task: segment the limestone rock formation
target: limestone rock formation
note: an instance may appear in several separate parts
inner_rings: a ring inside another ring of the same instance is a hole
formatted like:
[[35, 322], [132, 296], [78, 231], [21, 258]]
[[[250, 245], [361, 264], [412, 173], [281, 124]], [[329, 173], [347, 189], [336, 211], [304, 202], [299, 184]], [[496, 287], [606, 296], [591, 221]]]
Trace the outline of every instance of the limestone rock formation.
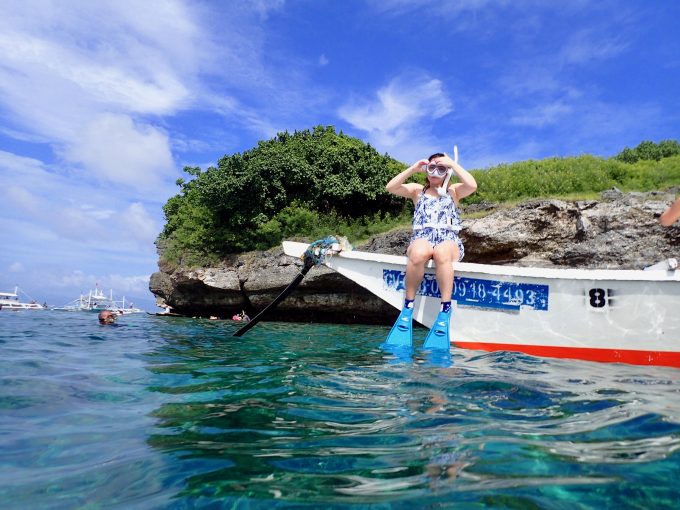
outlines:
[[[533, 200], [508, 208], [495, 208], [489, 203], [480, 208], [492, 211], [480, 219], [464, 219], [461, 235], [466, 247], [466, 262], [548, 267], [640, 269], [667, 258], [680, 256], [680, 227], [663, 228], [657, 219], [674, 198], [673, 193], [623, 193], [613, 188], [603, 193], [600, 201]], [[296, 276], [303, 263], [283, 254], [279, 247], [265, 252], [250, 252], [225, 258], [218, 267], [193, 269], [175, 268], [159, 263], [160, 271], [152, 275], [149, 288], [161, 302], [173, 306], [173, 311], [192, 316], [229, 316], [244, 309], [252, 316], [273, 300]], [[324, 266], [312, 269], [296, 290], [281, 303], [270, 317], [278, 320], [349, 322], [390, 324], [396, 315], [395, 310], [354, 283]], [[404, 256], [410, 235], [410, 229], [401, 229], [377, 236], [356, 249]]]

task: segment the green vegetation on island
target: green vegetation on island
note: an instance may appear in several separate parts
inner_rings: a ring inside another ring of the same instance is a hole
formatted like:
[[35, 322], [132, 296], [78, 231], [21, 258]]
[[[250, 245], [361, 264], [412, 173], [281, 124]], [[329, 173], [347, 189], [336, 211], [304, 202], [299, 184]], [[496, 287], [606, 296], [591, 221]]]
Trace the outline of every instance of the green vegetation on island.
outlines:
[[403, 164], [385, 155], [380, 155], [374, 148], [358, 139], [336, 132], [334, 128], [318, 126], [311, 130], [279, 134], [271, 140], [259, 142], [257, 147], [245, 152], [223, 157], [216, 166], [203, 171], [190, 167], [183, 170], [194, 178], [188, 181], [177, 180], [182, 192], [168, 200], [164, 208], [166, 224], [160, 237], [166, 241], [165, 258], [197, 263], [223, 254], [268, 248], [279, 244], [284, 237], [300, 236], [311, 237], [326, 235], [331, 232], [352, 237], [365, 237], [397, 225], [404, 210], [403, 200], [388, 193], [384, 189], [386, 182], [403, 168]]
[[[183, 169], [192, 179], [178, 179], [180, 193], [169, 199], [164, 208], [166, 223], [160, 237], [165, 246], [164, 259], [169, 262], [181, 261], [189, 265], [213, 262], [223, 255], [276, 246], [285, 238], [315, 239], [330, 234], [343, 235], [355, 242], [396, 227], [409, 225], [413, 204], [384, 191], [389, 179], [408, 166], [386, 155], [381, 155], [370, 145], [329, 127], [317, 126], [311, 130], [279, 133], [274, 139], [259, 142], [254, 149], [221, 158], [215, 166], [203, 171], [196, 166]], [[518, 162], [471, 172], [479, 184], [477, 192], [465, 200], [466, 204], [484, 202], [503, 203], [536, 198], [589, 196], [615, 186], [625, 191], [646, 191], [664, 189], [680, 183], [680, 144], [672, 139], [657, 143], [644, 141], [634, 149], [626, 148], [616, 156], [606, 159], [589, 155]], [[425, 181], [421, 174], [414, 178]]]

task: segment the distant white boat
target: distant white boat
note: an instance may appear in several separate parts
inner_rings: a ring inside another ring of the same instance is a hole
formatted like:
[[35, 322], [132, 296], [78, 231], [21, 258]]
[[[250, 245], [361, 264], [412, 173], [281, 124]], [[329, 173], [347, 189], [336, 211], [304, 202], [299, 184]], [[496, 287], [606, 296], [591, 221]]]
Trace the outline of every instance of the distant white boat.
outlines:
[[54, 310], [75, 312], [76, 311], [99, 312], [103, 310], [109, 310], [121, 314], [143, 313], [145, 311], [135, 307], [131, 301], [126, 304], [125, 297], [120, 300], [114, 299], [113, 290], [111, 289], [108, 296], [103, 293], [101, 289], [97, 286], [94, 290], [90, 290], [87, 295], [83, 294], [78, 298], [61, 307], [55, 307]]
[[109, 296], [106, 296], [98, 286], [94, 290], [90, 290], [87, 295], [82, 294], [76, 299], [61, 307], [55, 307], [54, 310], [65, 311], [96, 311], [109, 310], [113, 308], [115, 303], [113, 297], [113, 291], [111, 290]]
[[136, 307], [135, 308], [132, 302], [126, 302], [124, 295], [121, 301], [114, 301], [115, 307], [113, 310], [121, 314], [144, 313], [146, 311]]
[[[680, 272], [674, 258], [645, 270], [599, 270], [530, 268], [469, 263], [455, 263], [454, 291], [452, 296], [453, 316], [450, 331], [450, 341], [454, 347], [490, 351], [519, 351], [530, 355], [646, 365], [680, 366]], [[357, 283], [393, 306], [395, 320], [403, 302], [406, 257], [354, 251], [340, 251], [326, 257], [324, 264]], [[416, 299], [413, 319], [428, 327], [432, 326], [439, 309], [440, 295], [431, 261]], [[298, 257], [308, 248], [305, 243], [283, 242], [285, 254]]]
[[14, 311], [21, 310], [43, 310], [47, 308], [33, 300], [29, 302], [23, 302], [19, 300], [19, 296], [18, 294], [20, 289], [16, 286], [14, 292], [0, 292], [0, 309], [5, 310], [10, 310]]

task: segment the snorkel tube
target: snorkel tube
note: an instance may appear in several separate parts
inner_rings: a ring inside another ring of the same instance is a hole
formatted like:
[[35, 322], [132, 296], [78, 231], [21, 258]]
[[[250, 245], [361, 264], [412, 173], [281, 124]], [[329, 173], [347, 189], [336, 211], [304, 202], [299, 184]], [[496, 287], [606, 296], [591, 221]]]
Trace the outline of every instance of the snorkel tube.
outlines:
[[[439, 196], [442, 197], [446, 196], [448, 192], [448, 186], [452, 173], [453, 175], [453, 170], [449, 169], [446, 174], [444, 181], [441, 187], [435, 188]], [[458, 164], [458, 152], [457, 145], [454, 145], [453, 149], [454, 151], [454, 162]]]

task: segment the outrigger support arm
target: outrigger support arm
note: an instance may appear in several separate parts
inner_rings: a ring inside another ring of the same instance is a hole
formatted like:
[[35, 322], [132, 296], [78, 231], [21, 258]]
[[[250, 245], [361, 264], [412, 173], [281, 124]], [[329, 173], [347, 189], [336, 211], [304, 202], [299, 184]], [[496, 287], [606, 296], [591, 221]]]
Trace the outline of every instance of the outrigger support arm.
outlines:
[[307, 249], [302, 256], [303, 262], [303, 266], [299, 273], [289, 285], [268, 305], [250, 321], [233, 334], [236, 337], [240, 337], [257, 324], [262, 319], [296, 288], [310, 269], [316, 265], [322, 264], [325, 260], [328, 251], [341, 251], [343, 244], [349, 244], [343, 239], [339, 240], [332, 236], [327, 237], [327, 238], [315, 241], [309, 245]]
[[311, 259], [309, 261], [306, 259], [303, 267], [295, 278], [273, 301], [251, 320], [233, 334], [236, 337], [240, 337], [253, 327], [271, 310], [275, 308], [278, 304], [280, 302], [292, 292], [302, 280], [309, 270], [315, 265]]

